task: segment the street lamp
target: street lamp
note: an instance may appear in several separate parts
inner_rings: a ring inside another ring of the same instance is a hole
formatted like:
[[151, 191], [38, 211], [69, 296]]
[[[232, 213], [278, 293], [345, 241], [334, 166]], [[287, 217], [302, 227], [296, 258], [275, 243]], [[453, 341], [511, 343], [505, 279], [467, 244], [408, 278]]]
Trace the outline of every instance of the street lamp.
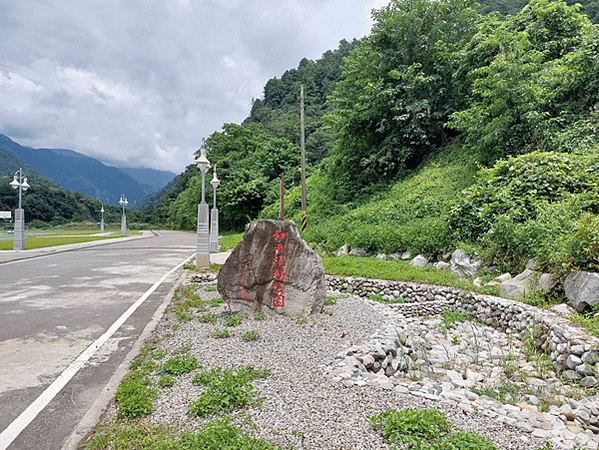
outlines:
[[119, 204], [121, 204], [123, 208], [122, 220], [121, 227], [121, 235], [126, 237], [127, 233], [126, 222], [125, 210], [125, 206], [129, 204], [128, 203], [127, 199], [124, 195], [124, 194], [120, 197]]
[[196, 259], [196, 268], [209, 269], [210, 257], [209, 214], [209, 207], [205, 200], [205, 175], [210, 165], [209, 161], [206, 157], [206, 150], [202, 145], [200, 157], [194, 161], [200, 170], [202, 175], [202, 183], [201, 201], [198, 207], [197, 234]]
[[19, 207], [15, 211], [14, 233], [13, 242], [13, 250], [24, 250], [25, 248], [24, 216], [24, 211], [22, 208], [22, 191], [26, 191], [30, 187], [27, 182], [27, 178], [25, 177], [21, 168], [15, 173], [13, 181], [9, 184], [15, 189], [19, 188]]
[[218, 219], [218, 211], [216, 207], [216, 188], [219, 186], [220, 182], [217, 177], [216, 172], [216, 166], [215, 164], [213, 174], [213, 178], [210, 183], [213, 187], [213, 207], [211, 211], [211, 217], [210, 240], [210, 251], [215, 252], [219, 252]]
[[101, 212], [101, 233], [104, 233], [104, 211], [105, 211], [102, 203]]

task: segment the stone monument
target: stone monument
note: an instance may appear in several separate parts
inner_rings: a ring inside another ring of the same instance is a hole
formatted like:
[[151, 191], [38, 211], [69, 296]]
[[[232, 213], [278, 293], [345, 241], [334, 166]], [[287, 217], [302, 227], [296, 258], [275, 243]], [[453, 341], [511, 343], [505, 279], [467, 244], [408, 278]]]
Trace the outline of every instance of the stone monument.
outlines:
[[252, 314], [261, 311], [269, 311], [290, 316], [318, 313], [322, 312], [326, 293], [326, 281], [321, 258], [302, 240], [295, 224], [290, 221], [261, 220], [247, 225], [242, 241], [232, 252], [218, 274], [218, 291], [234, 312]]

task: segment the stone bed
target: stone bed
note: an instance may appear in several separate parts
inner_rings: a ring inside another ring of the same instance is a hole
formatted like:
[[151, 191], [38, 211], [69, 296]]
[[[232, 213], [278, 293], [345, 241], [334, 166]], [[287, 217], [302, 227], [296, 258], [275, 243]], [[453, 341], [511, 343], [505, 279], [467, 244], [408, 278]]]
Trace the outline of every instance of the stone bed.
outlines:
[[381, 295], [384, 300], [390, 302], [404, 302], [388, 305], [407, 317], [441, 314], [446, 308], [453, 308], [457, 311], [474, 313], [479, 321], [508, 333], [517, 334], [522, 332], [535, 334], [535, 344], [537, 348], [546, 352], [555, 364], [563, 379], [568, 380], [578, 380], [583, 387], [594, 386], [599, 383], [595, 375], [599, 370], [599, 339], [591, 335], [581, 328], [573, 326], [567, 318], [549, 310], [544, 310], [518, 302], [498, 297], [468, 292], [452, 288], [406, 282], [335, 276], [327, 276], [327, 283], [330, 290], [341, 294], [346, 293], [366, 297], [376, 294]]

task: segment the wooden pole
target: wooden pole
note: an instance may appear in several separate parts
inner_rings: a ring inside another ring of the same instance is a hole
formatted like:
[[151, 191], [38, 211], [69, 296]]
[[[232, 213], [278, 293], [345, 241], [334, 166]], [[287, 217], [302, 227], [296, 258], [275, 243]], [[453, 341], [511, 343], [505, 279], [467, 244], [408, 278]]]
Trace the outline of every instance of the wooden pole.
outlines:
[[280, 220], [284, 222], [284, 171], [280, 176], [281, 181], [280, 190]]
[[301, 226], [301, 230], [304, 231], [307, 226], [307, 218], [306, 191], [305, 168], [305, 148], [304, 117], [304, 88], [303, 83], [300, 87], [300, 133], [301, 155], [301, 209], [302, 207], [301, 217], [302, 221]]

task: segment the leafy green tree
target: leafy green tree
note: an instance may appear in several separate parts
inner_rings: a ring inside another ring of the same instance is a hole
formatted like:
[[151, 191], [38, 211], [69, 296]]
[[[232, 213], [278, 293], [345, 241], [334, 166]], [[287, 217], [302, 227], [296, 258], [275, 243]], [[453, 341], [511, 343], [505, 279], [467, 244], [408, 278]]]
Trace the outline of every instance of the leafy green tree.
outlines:
[[339, 134], [328, 166], [330, 175], [337, 184], [340, 200], [346, 201], [370, 186], [374, 180], [389, 181], [406, 170], [413, 168], [436, 149], [442, 146], [451, 134], [443, 125], [460, 100], [454, 93], [452, 83], [453, 63], [450, 55], [470, 40], [479, 16], [473, 8], [474, 3], [468, 0], [448, 1], [418, 0], [392, 0], [389, 5], [373, 13], [376, 22], [370, 35], [345, 60], [344, 77], [337, 85], [331, 100], [336, 110], [328, 117], [328, 124]]
[[490, 164], [498, 158], [525, 153], [534, 150], [556, 150], [554, 136], [570, 126], [590, 118], [599, 101], [599, 30], [575, 7], [568, 7], [565, 3], [546, 0], [532, 0], [519, 14], [507, 18], [504, 23], [490, 17], [468, 46], [461, 52], [461, 64], [456, 77], [461, 79], [470, 98], [468, 107], [452, 114], [448, 126], [463, 133], [464, 142], [478, 154], [481, 161]]

